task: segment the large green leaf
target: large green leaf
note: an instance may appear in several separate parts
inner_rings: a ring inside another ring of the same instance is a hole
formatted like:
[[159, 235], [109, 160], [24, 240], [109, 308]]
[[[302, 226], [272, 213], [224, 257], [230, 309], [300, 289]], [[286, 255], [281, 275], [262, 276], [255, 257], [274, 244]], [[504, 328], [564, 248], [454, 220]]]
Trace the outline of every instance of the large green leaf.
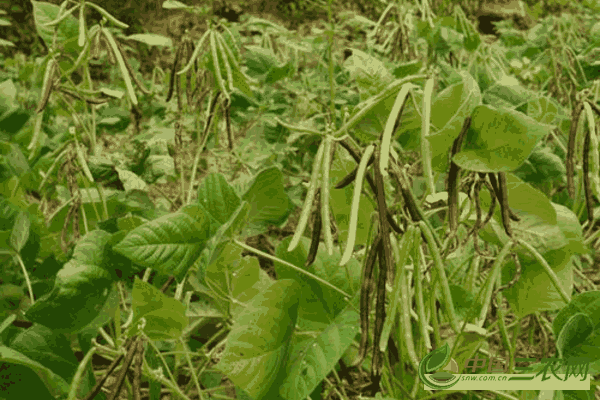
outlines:
[[19, 332], [11, 342], [11, 348], [26, 356], [30, 359], [43, 365], [61, 377], [67, 382], [71, 381], [78, 365], [78, 361], [71, 348], [69, 341], [64, 334], [59, 334], [44, 326], [39, 324], [35, 324], [30, 328]]
[[19, 146], [13, 143], [0, 142], [0, 181], [4, 181], [14, 175], [20, 177], [28, 172], [30, 169], [26, 158], [23, 154]]
[[494, 82], [483, 94], [483, 101], [491, 106], [498, 108], [508, 108], [510, 109], [517, 108], [531, 100], [535, 96], [533, 92], [521, 86], [518, 80], [511, 76], [504, 76], [503, 79]]
[[598, 373], [600, 369], [600, 291], [590, 291], [575, 296], [570, 303], [559, 312], [553, 323], [553, 328], [554, 334], [557, 339], [557, 346], [559, 353], [563, 358], [576, 357], [584, 357], [590, 359], [590, 373]]
[[0, 140], [7, 140], [9, 135], [15, 135], [14, 140], [22, 143], [23, 138], [27, 135], [27, 139], [29, 139], [29, 135], [24, 131], [20, 132], [26, 125], [33, 114], [33, 110], [27, 110], [15, 103], [9, 106], [11, 107], [4, 111], [0, 109]]
[[[503, 292], [510, 304], [511, 308], [519, 318], [537, 312], [560, 309], [566, 305], [543, 268], [537, 261], [519, 255], [522, 272], [516, 284]], [[558, 278], [560, 287], [565, 293], [570, 294], [573, 288], [573, 266], [570, 252], [561, 249], [545, 252], [544, 257]], [[503, 284], [507, 283], [514, 277], [515, 271], [514, 262], [510, 261], [502, 270]]]
[[[509, 204], [519, 217], [520, 221], [511, 221], [513, 232], [516, 236], [529, 243], [543, 256], [558, 277], [563, 291], [571, 294], [573, 282], [573, 275], [571, 257], [574, 253], [583, 253], [587, 252], [583, 242], [583, 235], [576, 216], [565, 207], [552, 203], [540, 192], [508, 172], [507, 181]], [[558, 309], [564, 306], [564, 302], [540, 264], [526, 249], [518, 246], [515, 250], [519, 257], [522, 269], [521, 277], [515, 285], [503, 292], [517, 315], [522, 316], [538, 311]], [[486, 242], [502, 247], [509, 239], [502, 226], [500, 212], [497, 206], [497, 212], [489, 225], [479, 233]], [[515, 276], [516, 267], [510, 259], [502, 269], [502, 282], [507, 283]], [[489, 204], [489, 197], [486, 192], [482, 192], [482, 208], [487, 208]], [[535, 297], [530, 295], [536, 293]]]
[[[56, 19], [60, 7], [48, 2], [31, 1], [33, 8], [33, 13], [36, 29], [38, 34], [46, 44], [47, 48], [51, 48], [54, 40], [71, 56], [73, 60], [77, 59], [79, 52], [81, 49], [78, 45], [78, 35], [79, 29], [78, 22], [73, 13], [66, 18], [56, 27], [43, 25]], [[56, 28], [56, 37], [55, 32], [54, 28]], [[76, 11], [75, 15], [79, 14]]]
[[436, 171], [443, 172], [448, 170], [448, 153], [452, 146], [454, 141], [459, 135], [463, 125], [464, 121], [481, 102], [481, 93], [475, 80], [467, 72], [461, 72], [462, 82], [448, 87], [438, 94], [432, 104], [431, 119], [431, 128], [434, 133], [427, 137], [431, 146], [432, 166]]
[[102, 308], [109, 292], [110, 276], [104, 269], [97, 266], [83, 264], [71, 259], [58, 273], [54, 289], [49, 294], [42, 297], [27, 311], [26, 315], [29, 320], [42, 324], [58, 332], [75, 332], [84, 327], [94, 319]]
[[257, 78], [266, 76], [271, 69], [277, 67], [279, 63], [275, 55], [272, 50], [258, 46], [245, 46], [246, 51], [245, 56], [246, 67], [249, 68], [247, 72], [250, 77]]
[[351, 79], [355, 79], [361, 92], [361, 99], [364, 100], [379, 93], [385, 89], [388, 84], [392, 81], [393, 77], [382, 62], [376, 58], [358, 49], [352, 49], [352, 55], [345, 61], [344, 66], [350, 74]]
[[560, 355], [563, 356], [571, 352], [573, 348], [579, 345], [587, 339], [594, 331], [594, 323], [589, 316], [583, 313], [578, 313], [571, 316], [564, 325], [557, 337], [557, 349]]
[[589, 250], [584, 241], [583, 229], [575, 213], [567, 207], [556, 203], [551, 203], [556, 212], [558, 225], [561, 231], [568, 243], [565, 249], [576, 254], [588, 254]]
[[152, 268], [166, 275], [172, 275], [181, 280], [200, 255], [206, 244], [218, 228], [218, 224], [201, 205], [190, 205], [175, 213], [169, 214], [144, 224], [129, 232], [122, 241], [114, 247], [115, 251], [127, 257], [134, 262], [143, 266]]
[[256, 400], [265, 399], [276, 399], [281, 383], [286, 375], [286, 363], [289, 356], [289, 351], [298, 315], [300, 292], [298, 285], [293, 280], [279, 280], [262, 293], [258, 294], [247, 304], [246, 308], [234, 322], [232, 329], [228, 337], [227, 345], [217, 368], [228, 376], [230, 380]]
[[76, 332], [94, 320], [102, 308], [110, 293], [109, 288], [115, 277], [109, 271], [110, 265], [110, 253], [106, 248], [112, 235], [102, 231], [92, 231], [81, 239], [76, 246], [71, 260], [65, 264], [57, 274], [54, 287], [52, 291], [37, 301], [27, 312], [27, 318], [34, 322], [44, 325], [58, 332]]
[[52, 400], [67, 395], [69, 391], [69, 384], [60, 376], [56, 374], [50, 369], [26, 356], [18, 351], [4, 346], [0, 346], [0, 360], [2, 360], [2, 373], [0, 376], [0, 386], [2, 389], [1, 397], [7, 400], [19, 400], [29, 398], [33, 398], [43, 400]]
[[134, 315], [130, 330], [130, 335], [134, 335], [138, 333], [140, 327], [139, 323], [142, 318], [146, 319], [143, 331], [153, 340], [157, 340], [176, 339], [180, 337], [182, 332], [188, 326], [188, 319], [185, 314], [185, 306], [178, 300], [168, 297], [159, 290], [147, 283], [140, 280], [136, 276], [132, 292], [132, 308]]
[[554, 99], [543, 97], [539, 97], [534, 99], [529, 100], [527, 104], [527, 114], [534, 119], [540, 123], [545, 124], [555, 124], [559, 115], [561, 113], [562, 107], [556, 103]]
[[531, 183], [539, 185], [546, 183], [566, 184], [566, 168], [562, 159], [551, 151], [547, 146], [537, 146], [526, 161], [514, 173], [522, 179]]
[[589, 317], [593, 323], [594, 330], [600, 329], [600, 291], [589, 291], [576, 295], [568, 305], [560, 311], [553, 322], [553, 330], [555, 337], [558, 337], [561, 331], [571, 317], [579, 313], [581, 313]]
[[538, 141], [547, 135], [550, 131], [550, 126], [544, 125], [517, 111], [505, 109], [498, 109], [483, 105], [477, 107], [473, 112], [471, 126], [466, 136], [461, 152], [455, 155], [453, 159], [461, 168], [472, 171], [483, 172], [503, 172], [515, 170], [528, 158]]
[[10, 242], [11, 247], [17, 252], [21, 252], [27, 241], [29, 237], [30, 232], [30, 228], [31, 222], [28, 213], [24, 211], [20, 211], [17, 216], [11, 233]]
[[17, 89], [12, 79], [8, 79], [0, 83], [0, 122], [4, 118], [6, 114], [10, 112], [14, 109], [16, 105], [17, 95]]
[[252, 299], [256, 294], [265, 290], [271, 285], [270, 278], [259, 266], [258, 261], [255, 257], [243, 257], [241, 247], [223, 241], [217, 248], [210, 263], [206, 268], [205, 275], [206, 284], [214, 293], [218, 307], [226, 314], [226, 311], [234, 317], [245, 308], [245, 303]]
[[29, 298], [25, 294], [21, 287], [7, 283], [0, 285], [0, 320], [5, 320], [9, 315], [18, 313], [27, 309], [30, 303]]
[[[511, 221], [511, 226], [514, 232], [519, 237], [533, 245], [542, 255], [546, 252], [552, 250], [558, 250], [569, 243], [559, 228], [556, 211], [549, 199], [541, 192], [522, 181], [512, 174], [506, 173], [509, 206], [519, 217], [520, 221]], [[509, 240], [502, 226], [500, 207], [496, 207], [494, 218], [495, 224], [488, 226], [481, 232], [482, 238], [490, 243], [502, 246]], [[487, 192], [482, 192], [482, 207], [485, 209], [489, 207], [489, 196]], [[523, 250], [522, 255], [534, 259], [528, 255], [527, 251]]]
[[292, 356], [288, 365], [287, 376], [279, 392], [286, 400], [302, 400], [307, 399], [321, 381], [328, 375], [351, 344], [359, 330], [359, 314], [353, 309], [349, 307], [344, 310], [323, 330], [319, 332], [312, 338], [296, 341], [292, 349]]
[[246, 233], [250, 235], [255, 235], [264, 232], [270, 224], [278, 226], [284, 223], [293, 208], [292, 204], [283, 186], [283, 173], [276, 167], [270, 167], [259, 173], [255, 178], [251, 186], [241, 198], [248, 202], [251, 207], [248, 224], [246, 228]]
[[[284, 264], [274, 263], [278, 278], [293, 279], [301, 284], [303, 295], [300, 304], [299, 325], [302, 329], [315, 331], [326, 327], [345, 307], [348, 299], [344, 299], [342, 294], [314, 279]], [[339, 249], [335, 248], [333, 253], [330, 257], [322, 245], [313, 264], [309, 267], [309, 272], [315, 275], [352, 296], [356, 293], [360, 285], [360, 265], [357, 260], [353, 259], [343, 267], [339, 267], [340, 255]], [[306, 260], [310, 246], [310, 239], [302, 238], [298, 246], [291, 252], [286, 251], [292, 237], [288, 237], [279, 244], [275, 252], [278, 258], [304, 269], [304, 264]]]
[[[360, 281], [360, 264], [354, 258], [342, 268], [339, 267], [340, 253], [336, 247], [331, 257], [321, 246], [313, 263], [307, 271], [347, 293], [353, 298], [345, 298], [342, 294], [319, 281], [284, 264], [274, 263], [278, 278], [291, 279], [301, 284], [301, 293], [300, 306], [296, 328], [299, 330], [294, 337], [290, 361], [288, 367], [288, 375], [279, 393], [286, 399], [305, 399], [327, 375], [349, 347], [357, 333], [359, 317], [355, 310], [358, 297]], [[302, 238], [298, 246], [291, 252], [286, 251], [291, 238], [285, 238], [276, 249], [276, 257], [303, 269], [311, 242], [306, 238]], [[348, 302], [355, 304], [353, 309]]]
[[198, 203], [202, 205], [206, 211], [208, 211], [214, 219], [223, 224], [229, 220], [232, 215], [240, 205], [241, 201], [233, 189], [222, 175], [218, 173], [211, 173], [205, 177], [200, 183], [198, 190]]

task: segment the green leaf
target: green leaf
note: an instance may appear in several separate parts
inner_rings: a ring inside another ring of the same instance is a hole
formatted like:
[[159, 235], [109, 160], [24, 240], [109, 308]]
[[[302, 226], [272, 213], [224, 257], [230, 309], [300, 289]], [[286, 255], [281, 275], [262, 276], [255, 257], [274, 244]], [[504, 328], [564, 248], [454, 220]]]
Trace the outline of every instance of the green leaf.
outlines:
[[147, 186], [146, 182], [134, 173], [128, 170], [115, 167], [117, 174], [118, 178], [122, 183], [124, 188], [127, 192], [135, 189], [140, 190], [145, 190]]
[[300, 297], [300, 291], [298, 285], [292, 280], [279, 280], [262, 293], [258, 294], [248, 303], [246, 308], [234, 322], [232, 329], [228, 337], [227, 345], [217, 366], [230, 380], [256, 400], [274, 398], [269, 393], [277, 393], [286, 374], [286, 364], [296, 321], [298, 317], [298, 308]]
[[[16, 104], [12, 104], [11, 108], [5, 111], [0, 109], [0, 132], [4, 132], [10, 135], [15, 135], [20, 132], [32, 116], [32, 112], [24, 109]], [[20, 147], [15, 147], [15, 151], [17, 150], [21, 153]]]
[[29, 302], [28, 298], [20, 287], [10, 284], [2, 284], [0, 287], [0, 320], [3, 320], [11, 314], [16, 314], [28, 307]]
[[169, 214], [144, 224], [129, 232], [125, 238], [114, 247], [115, 251], [127, 257], [137, 264], [154, 269], [166, 275], [173, 275], [178, 279], [182, 279], [197, 259], [216, 230], [214, 221], [208, 212], [198, 205], [176, 213]]
[[414, 60], [408, 62], [399, 64], [394, 70], [393, 73], [394, 77], [397, 79], [403, 78], [407, 76], [412, 75], [418, 74], [421, 69], [423, 65], [423, 60]]
[[251, 206], [244, 200], [241, 204], [231, 217], [222, 228], [223, 236], [231, 238], [240, 234], [246, 225], [246, 222], [249, 218], [249, 214], [251, 210]]
[[26, 315], [28, 319], [46, 326], [57, 332], [77, 332], [94, 320], [102, 308], [109, 294], [109, 287], [111, 283], [111, 276], [104, 268], [94, 265], [87, 264], [72, 258], [57, 274], [54, 288], [51, 292], [40, 299], [27, 311]]
[[[508, 173], [506, 175], [509, 207], [520, 217], [520, 222], [510, 221], [513, 231], [536, 248], [542, 255], [551, 250], [557, 250], [569, 244], [558, 225], [557, 213], [555, 207], [543, 193], [522, 181], [512, 174]], [[500, 207], [496, 207], [495, 219], [498, 223], [493, 227], [497, 238], [501, 238], [499, 243], [495, 238], [485, 237], [492, 242], [505, 244], [508, 239], [502, 227]], [[523, 249], [522, 254], [530, 257], [527, 252]], [[488, 207], [487, 199], [483, 207]], [[491, 231], [486, 228], [486, 232]]]
[[466, 50], [470, 52], [474, 52], [478, 48], [481, 43], [481, 36], [478, 31], [469, 29], [467, 30], [464, 40], [464, 45]]
[[188, 319], [185, 314], [185, 306], [179, 301], [164, 295], [161, 291], [136, 277], [132, 292], [132, 308], [134, 315], [129, 334], [134, 335], [138, 334], [140, 319], [145, 318], [145, 324], [143, 330], [152, 340], [159, 340], [176, 339], [180, 337], [183, 331], [188, 326]]
[[471, 126], [465, 138], [462, 151], [455, 155], [453, 159], [461, 168], [472, 171], [481, 172], [505, 172], [514, 170], [524, 163], [531, 153], [539, 140], [549, 134], [550, 127], [539, 123], [531, 118], [514, 110], [497, 109], [483, 105], [476, 108], [473, 113]]
[[204, 178], [200, 183], [198, 190], [198, 203], [202, 205], [211, 215], [216, 220], [223, 224], [228, 221], [240, 205], [241, 201], [233, 189], [222, 175], [218, 173], [211, 173]]
[[[565, 304], [561, 296], [557, 291], [542, 266], [536, 261], [519, 255], [522, 272], [516, 284], [503, 292], [515, 314], [520, 318], [533, 313], [564, 308]], [[565, 293], [571, 293], [573, 288], [573, 265], [571, 261], [571, 253], [562, 249], [545, 252], [544, 257], [558, 278], [560, 286]], [[502, 270], [502, 283], [506, 284], [512, 279], [515, 273], [514, 261], [510, 261]]]
[[26, 244], [29, 237], [31, 221], [27, 212], [22, 211], [17, 215], [13, 229], [11, 233], [10, 242], [12, 247], [15, 251], [20, 252]]
[[[587, 252], [583, 244], [581, 228], [576, 216], [565, 207], [554, 204], [540, 192], [511, 174], [506, 173], [509, 204], [519, 217], [520, 221], [510, 221], [515, 234], [532, 245], [545, 259], [558, 276], [562, 289], [567, 293], [572, 293], [573, 275], [571, 259], [572, 253]], [[564, 302], [540, 264], [526, 249], [519, 247], [515, 249], [519, 257], [522, 268], [521, 277], [515, 285], [504, 292], [515, 313], [521, 317], [537, 311], [558, 309], [564, 306]], [[491, 244], [503, 246], [509, 239], [502, 226], [500, 213], [498, 209], [491, 223], [480, 232], [481, 238]], [[502, 283], [508, 283], [514, 276], [516, 267], [510, 259], [502, 269]], [[489, 195], [482, 191], [482, 208], [486, 209], [489, 205]], [[530, 296], [533, 291], [537, 296]]]
[[74, 354], [69, 341], [64, 334], [59, 334], [42, 325], [34, 324], [31, 328], [19, 332], [11, 342], [11, 348], [21, 353], [33, 361], [38, 362], [61, 377], [67, 382], [71, 381], [78, 365], [78, 361]]
[[254, 257], [242, 257], [242, 251], [240, 247], [224, 241], [217, 248], [210, 263], [206, 268], [205, 277], [206, 284], [215, 294], [216, 301], [221, 310], [226, 311], [234, 317], [246, 307], [245, 303], [249, 301], [257, 294], [267, 289], [271, 284], [269, 276], [259, 267], [258, 260]]
[[[78, 37], [78, 21], [72, 14], [67, 17], [57, 26], [43, 26], [57, 18], [60, 7], [56, 5], [46, 2], [32, 1], [34, 19], [37, 33], [42, 39], [48, 48], [52, 47], [53, 39], [60, 43], [63, 49], [71, 56], [73, 60], [77, 59], [81, 48], [77, 45]], [[68, 65], [73, 65], [69, 60]], [[64, 68], [62, 62], [60, 68]], [[55, 34], [55, 27], [56, 29], [56, 37]]]
[[594, 324], [588, 315], [581, 313], [577, 313], [567, 320], [560, 332], [557, 338], [556, 345], [562, 359], [572, 348], [573, 348], [583, 343], [594, 330]]
[[302, 400], [306, 399], [335, 366], [345, 352], [352, 343], [359, 329], [360, 322], [358, 313], [349, 307], [337, 316], [326, 328], [311, 339], [302, 341], [293, 347], [292, 357], [288, 365], [287, 376], [279, 392], [286, 400]]
[[249, 219], [246, 233], [252, 236], [264, 232], [270, 224], [278, 226], [284, 223], [286, 219], [292, 210], [292, 204], [283, 186], [283, 173], [276, 167], [270, 167], [259, 173], [255, 178], [251, 186], [241, 198], [248, 202], [251, 207], [249, 214]]
[[[573, 253], [585, 254], [589, 252], [583, 241], [583, 232], [576, 215], [568, 208], [552, 202], [542, 193], [512, 174], [506, 173], [507, 187], [510, 207], [521, 218], [519, 222], [511, 221], [512, 228], [519, 236], [530, 243], [543, 255], [548, 251], [561, 249]], [[508, 238], [501, 227], [501, 218], [500, 211], [498, 206], [493, 218], [498, 222], [494, 226], [481, 231], [483, 239], [496, 245], [503, 246]], [[486, 192], [482, 192], [482, 208], [486, 210], [489, 206], [489, 196]], [[516, 250], [525, 257], [533, 259], [526, 250], [521, 249]]]
[[267, 74], [265, 78], [265, 84], [273, 84], [285, 78], [291, 77], [294, 72], [294, 66], [291, 61], [280, 66], [277, 66], [271, 69]]
[[539, 97], [531, 100], [527, 103], [527, 115], [528, 115], [540, 123], [545, 124], [555, 124], [559, 116], [559, 106], [556, 101], [550, 98], [543, 97]]
[[501, 108], [505, 107], [510, 109], [519, 107], [532, 99], [532, 97], [536, 97], [536, 94], [520, 85], [519, 81], [515, 78], [511, 76], [504, 76], [503, 79], [495, 81], [483, 94], [483, 102], [497, 108]]
[[279, 63], [273, 51], [259, 46], [246, 46], [247, 52], [245, 56], [246, 66], [248, 69], [247, 73], [250, 77], [257, 78], [264, 76], [273, 68], [277, 67]]
[[353, 48], [351, 56], [345, 61], [344, 66], [350, 73], [350, 77], [356, 81], [361, 91], [361, 99], [364, 100], [369, 97], [373, 96], [383, 91], [388, 84], [391, 83], [393, 76], [387, 69], [383, 63], [376, 58], [358, 49]]
[[441, 172], [447, 171], [448, 167], [448, 154], [452, 146], [454, 141], [459, 135], [465, 120], [481, 102], [481, 93], [475, 80], [467, 72], [461, 72], [462, 82], [448, 87], [437, 95], [432, 105], [431, 118], [431, 128], [434, 133], [427, 138], [431, 146], [432, 166], [436, 171]]
[[436, 30], [434, 42], [434, 47], [437, 54], [444, 55], [451, 51], [455, 51], [460, 49], [463, 47], [464, 39], [464, 35], [461, 34], [454, 29], [455, 23], [454, 18], [447, 17], [448, 21], [449, 22], [443, 23], [448, 26], [441, 26]]
[[80, 338], [80, 345], [83, 340], [89, 340], [82, 344], [82, 351], [86, 352], [85, 347], [91, 346], [91, 339], [96, 337], [99, 329], [114, 319], [116, 310], [120, 305], [120, 296], [118, 287], [114, 285], [110, 288], [110, 292], [102, 308], [96, 317], [84, 328], [77, 333]]
[[23, 154], [19, 146], [12, 143], [0, 142], [0, 170], [6, 170], [0, 176], [0, 180], [4, 180], [13, 175], [20, 177], [30, 170], [26, 157]]
[[254, 98], [254, 94], [251, 89], [247, 81], [246, 77], [239, 69], [232, 65], [232, 74], [234, 87], [240, 90], [243, 94], [249, 98]]
[[[595, 400], [595, 390], [592, 385], [592, 389], [588, 390], [562, 390], [558, 392], [562, 394], [564, 400]], [[595, 8], [599, 8], [598, 3], [594, 2]], [[592, 8], [594, 7], [589, 7]]]
[[590, 360], [589, 370], [591, 374], [596, 374], [600, 372], [600, 291], [590, 291], [576, 295], [570, 303], [559, 312], [553, 323], [553, 329], [554, 335], [558, 338], [557, 345], [559, 352], [563, 358], [585, 358]]
[[4, 346], [0, 346], [0, 358], [3, 362], [3, 372], [0, 378], [0, 385], [3, 389], [2, 393], [2, 397], [8, 400], [18, 400], [26, 398], [33, 398], [43, 400], [50, 400], [62, 397], [67, 395], [69, 391], [69, 384], [61, 377], [48, 368], [13, 349]]
[[17, 93], [17, 89], [12, 79], [8, 79], [1, 83], [0, 84], [0, 116], [10, 111], [15, 105]]
[[142, 176], [146, 181], [155, 182], [158, 178], [165, 177], [174, 178], [176, 175], [174, 160], [170, 155], [149, 155], [146, 159], [144, 165], [144, 172]]
[[568, 245], [564, 249], [577, 254], [589, 254], [589, 248], [585, 245], [582, 226], [580, 224], [576, 214], [568, 208], [562, 205], [555, 203], [551, 203], [556, 212], [558, 225], [568, 243]]
[[558, 337], [561, 331], [571, 317], [577, 314], [582, 313], [590, 318], [594, 322], [594, 330], [600, 330], [600, 291], [589, 291], [576, 295], [567, 306], [560, 311], [553, 322], [553, 330], [555, 337]]
[[554, 183], [561, 185], [566, 183], [566, 168], [562, 159], [551, 151], [548, 147], [543, 147], [539, 146], [534, 149], [527, 161], [515, 171], [515, 175], [526, 181], [539, 185], [546, 183]]
[[464, 287], [456, 285], [450, 285], [450, 288], [455, 309], [458, 316], [466, 319], [470, 313], [477, 316], [482, 306], [477, 301], [475, 297], [471, 292], [467, 291]]
[[[278, 278], [285, 279], [292, 279], [301, 284], [302, 288], [302, 293], [299, 324], [302, 329], [311, 330], [323, 329], [328, 324], [346, 307], [347, 302], [340, 293], [316, 280], [281, 263], [275, 263], [275, 268]], [[360, 264], [356, 259], [352, 259], [343, 267], [339, 267], [341, 256], [339, 249], [335, 246], [333, 254], [329, 256], [326, 250], [321, 246], [313, 263], [310, 267], [310, 272], [352, 296], [359, 290], [361, 269]], [[304, 237], [300, 241], [299, 245], [291, 252], [286, 251], [292, 238], [287, 236], [277, 247], [275, 253], [276, 257], [304, 269], [304, 264], [307, 258], [310, 245], [310, 240]]]

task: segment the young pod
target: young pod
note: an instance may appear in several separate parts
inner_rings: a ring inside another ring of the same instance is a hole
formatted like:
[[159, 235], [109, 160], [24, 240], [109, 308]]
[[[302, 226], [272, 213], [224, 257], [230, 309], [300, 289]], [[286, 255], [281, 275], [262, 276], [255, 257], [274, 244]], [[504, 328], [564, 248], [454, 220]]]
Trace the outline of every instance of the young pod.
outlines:
[[288, 248], [288, 252], [293, 251], [298, 244], [304, 232], [312, 206], [318, 185], [319, 175], [324, 149], [324, 140], [320, 145], [314, 160], [311, 178], [309, 185], [307, 194], [296, 230]]
[[169, 88], [166, 100], [166, 102], [169, 102], [172, 97], [174, 90], [176, 79], [178, 79], [177, 74], [177, 69], [182, 56], [183, 48], [183, 46], [179, 46], [176, 52], [174, 61], [171, 74], [171, 78], [169, 84]]
[[93, 60], [99, 60], [100, 56], [101, 48], [101, 36], [99, 32], [99, 30], [93, 37], [90, 51], [90, 55]]
[[52, 58], [48, 61], [45, 73], [44, 78], [42, 90], [42, 95], [40, 101], [36, 110], [36, 113], [39, 113], [45, 109], [54, 85], [54, 77], [57, 67], [57, 62]]
[[345, 265], [350, 260], [354, 247], [356, 237], [358, 218], [358, 213], [360, 198], [362, 190], [362, 185], [366, 172], [368, 162], [375, 148], [375, 145], [369, 145], [366, 149], [360, 162], [356, 178], [350, 217], [350, 221], [348, 233], [348, 237], [346, 247], [340, 261], [340, 266]]
[[320, 196], [319, 189], [317, 189], [316, 201], [317, 205], [317, 210], [313, 213], [314, 217], [313, 231], [312, 232], [311, 242], [306, 262], [305, 263], [305, 267], [309, 267], [315, 261], [318, 250], [320, 239], [322, 227], [321, 213], [319, 212], [320, 204]]

